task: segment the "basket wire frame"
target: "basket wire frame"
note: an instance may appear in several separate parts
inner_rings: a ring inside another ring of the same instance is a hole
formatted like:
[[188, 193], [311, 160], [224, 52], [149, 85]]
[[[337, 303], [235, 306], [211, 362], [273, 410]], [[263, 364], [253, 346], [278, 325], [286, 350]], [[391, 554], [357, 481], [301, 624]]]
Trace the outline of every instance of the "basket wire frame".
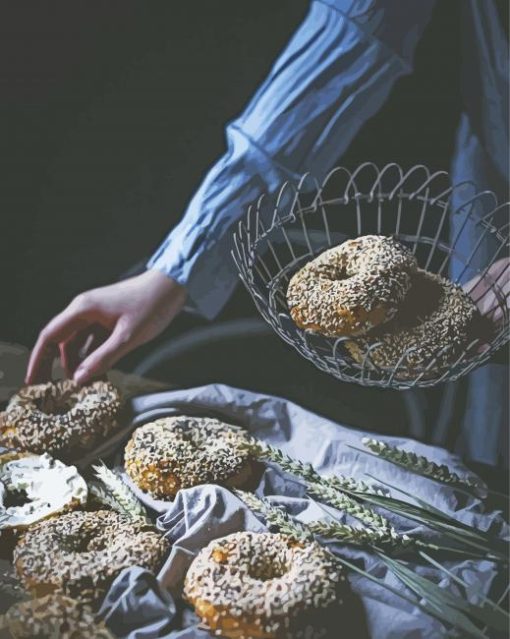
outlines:
[[[374, 163], [366, 162], [353, 171], [340, 167], [334, 168], [321, 183], [308, 173], [297, 182], [285, 182], [275, 196], [263, 195], [250, 207], [234, 233], [232, 254], [241, 279], [251, 295], [258, 310], [279, 336], [320, 369], [342, 380], [368, 386], [401, 389], [433, 386], [442, 382], [455, 381], [488, 360], [509, 338], [509, 313], [505, 289], [510, 275], [509, 246], [509, 221], [510, 203], [499, 204], [492, 191], [478, 191], [472, 182], [464, 182], [451, 186], [447, 171], [432, 172], [422, 164], [405, 171], [394, 162], [379, 169]], [[489, 320], [499, 317], [491, 338], [478, 337], [448, 359], [448, 366], [440, 364], [452, 345], [438, 349], [422, 367], [414, 370], [411, 378], [405, 362], [412, 349], [407, 349], [393, 368], [384, 368], [376, 364], [370, 354], [380, 343], [371, 344], [358, 364], [345, 349], [344, 342], [352, 337], [329, 338], [297, 327], [290, 317], [286, 301], [286, 290], [290, 279], [297, 270], [321, 252], [350, 238], [368, 234], [391, 235], [413, 251], [420, 267], [449, 278], [470, 294], [484, 316]]]

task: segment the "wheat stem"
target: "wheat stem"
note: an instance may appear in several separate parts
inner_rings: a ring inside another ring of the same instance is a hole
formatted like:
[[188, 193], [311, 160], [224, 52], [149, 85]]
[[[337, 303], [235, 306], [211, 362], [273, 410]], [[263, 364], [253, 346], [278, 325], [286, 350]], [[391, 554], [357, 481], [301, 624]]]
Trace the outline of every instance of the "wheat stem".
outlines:
[[314, 534], [341, 542], [363, 546], [383, 545], [389, 542], [393, 545], [393, 540], [389, 540], [387, 536], [380, 532], [366, 528], [356, 527], [336, 522], [325, 522], [321, 520], [317, 520], [308, 523], [308, 527]]
[[[366, 546], [383, 545], [388, 544], [394, 546], [399, 545], [400, 536], [395, 537], [385, 531], [356, 527], [336, 521], [325, 522], [319, 520], [308, 523], [304, 525], [292, 518], [282, 507], [271, 504], [267, 499], [257, 497], [251, 493], [235, 490], [237, 495], [252, 511], [257, 512], [264, 516], [268, 524], [278, 527], [283, 532], [292, 536], [299, 535], [301, 541], [312, 539], [314, 534], [329, 538], [340, 542]], [[411, 539], [407, 538], [411, 544]]]
[[105, 464], [101, 462], [102, 464], [93, 466], [96, 476], [101, 483], [99, 484], [93, 482], [90, 486], [92, 494], [98, 499], [104, 503], [117, 511], [135, 518], [141, 518], [150, 522], [147, 511], [132, 491], [116, 473], [107, 468]]
[[260, 498], [251, 493], [236, 489], [234, 489], [234, 493], [253, 511], [261, 514], [269, 525], [277, 527], [281, 532], [290, 536], [302, 542], [313, 541], [313, 534], [302, 524], [294, 520], [283, 508], [272, 505], [268, 500]]
[[424, 456], [392, 446], [382, 441], [365, 437], [361, 441], [369, 450], [379, 457], [418, 474], [446, 484], [462, 486], [479, 491], [487, 488], [480, 481], [472, 478], [463, 478], [451, 470], [445, 464], [439, 465]]
[[[390, 536], [397, 540], [400, 536], [390, 523], [387, 518], [377, 513], [369, 507], [364, 506], [342, 491], [368, 492], [371, 488], [366, 484], [351, 478], [339, 477], [324, 478], [315, 470], [311, 464], [301, 462], [292, 458], [279, 449], [268, 444], [255, 441], [251, 445], [253, 454], [259, 457], [276, 463], [285, 471], [303, 478], [307, 484], [307, 489], [310, 494], [370, 526], [375, 530]], [[402, 539], [405, 543], [410, 538]]]
[[352, 498], [327, 485], [318, 484], [308, 485], [308, 491], [311, 495], [358, 520], [365, 524], [378, 535], [378, 540], [395, 546], [406, 547], [412, 544], [413, 540], [407, 535], [399, 533], [384, 516], [377, 513], [373, 510], [361, 504]]
[[[463, 636], [486, 637], [471, 620], [471, 615], [478, 619], [482, 619], [491, 621], [490, 627], [497, 627], [502, 621], [492, 613], [490, 619], [484, 608], [470, 603], [463, 598], [455, 596], [445, 591], [429, 579], [416, 575], [399, 560], [393, 560], [371, 541], [375, 552], [393, 574], [417, 596], [417, 600], [412, 599], [405, 594], [344, 558], [327, 551], [343, 566], [369, 579], [444, 623], [464, 632]], [[280, 529], [280, 531], [303, 543], [312, 539], [314, 534], [337, 539], [345, 542], [346, 531], [344, 525], [318, 521], [305, 524], [296, 521], [284, 510], [269, 503], [268, 500], [259, 498], [252, 494], [236, 490], [237, 496], [253, 510], [262, 514], [266, 518], [266, 522]], [[365, 536], [371, 536], [378, 533], [371, 530], [356, 529], [359, 535], [360, 542], [365, 543]], [[491, 602], [492, 612], [499, 612], [499, 608]], [[349, 530], [349, 535], [354, 531]]]

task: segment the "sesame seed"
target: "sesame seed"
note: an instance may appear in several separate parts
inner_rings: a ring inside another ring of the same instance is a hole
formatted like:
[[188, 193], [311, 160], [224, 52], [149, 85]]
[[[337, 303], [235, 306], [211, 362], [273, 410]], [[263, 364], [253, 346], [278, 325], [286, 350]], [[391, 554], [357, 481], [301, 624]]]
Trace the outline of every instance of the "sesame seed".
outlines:
[[207, 483], [215, 483], [231, 486], [239, 486], [247, 480], [250, 474], [250, 454], [245, 446], [247, 435], [242, 429], [213, 418], [205, 417], [173, 416], [156, 420], [136, 429], [126, 447], [124, 455], [126, 472], [140, 488], [157, 498], [171, 498], [181, 489]]
[[62, 380], [55, 382], [27, 386], [21, 389], [10, 400], [0, 422], [0, 445], [36, 453], [49, 453], [65, 459], [81, 450], [89, 449], [106, 437], [117, 427], [117, 418], [120, 408], [120, 393], [110, 382], [96, 381], [81, 387], [71, 380]]
[[306, 615], [329, 607], [337, 603], [341, 580], [338, 565], [334, 558], [315, 542], [303, 545], [282, 534], [239, 532], [214, 541], [201, 551], [190, 566], [185, 580], [184, 595], [190, 602], [201, 619], [213, 632], [227, 637], [266, 638], [294, 636]]
[[94, 606], [100, 603], [114, 578], [125, 568], [136, 565], [153, 571], [161, 564], [170, 544], [156, 529], [144, 520], [140, 520], [112, 511], [101, 510], [89, 512], [76, 511], [43, 521], [28, 529], [14, 549], [13, 562], [21, 582], [35, 596], [54, 591], [73, 597]]
[[287, 300], [291, 317], [300, 328], [317, 332], [329, 337], [364, 334], [372, 328], [393, 318], [410, 287], [411, 277], [417, 266], [416, 259], [408, 249], [390, 237], [369, 235], [347, 241], [322, 253], [308, 263], [291, 278], [287, 292]]

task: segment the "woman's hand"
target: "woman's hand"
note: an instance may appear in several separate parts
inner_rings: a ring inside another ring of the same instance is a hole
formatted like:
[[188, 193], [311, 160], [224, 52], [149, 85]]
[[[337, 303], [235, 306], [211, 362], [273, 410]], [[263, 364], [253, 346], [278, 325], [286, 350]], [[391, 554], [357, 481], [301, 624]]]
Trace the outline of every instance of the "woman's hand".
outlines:
[[504, 308], [510, 308], [510, 259], [507, 257], [495, 261], [487, 271], [483, 279], [479, 276], [474, 277], [463, 287], [475, 302], [481, 314], [496, 325], [501, 324], [504, 319]]
[[138, 346], [149, 341], [165, 329], [184, 306], [186, 295], [185, 289], [167, 276], [156, 270], [148, 270], [140, 275], [118, 283], [89, 291], [79, 295], [41, 331], [31, 355], [25, 382], [29, 384], [50, 380], [53, 361], [59, 352], [66, 374], [79, 383], [85, 383], [92, 377], [106, 372], [122, 357]]

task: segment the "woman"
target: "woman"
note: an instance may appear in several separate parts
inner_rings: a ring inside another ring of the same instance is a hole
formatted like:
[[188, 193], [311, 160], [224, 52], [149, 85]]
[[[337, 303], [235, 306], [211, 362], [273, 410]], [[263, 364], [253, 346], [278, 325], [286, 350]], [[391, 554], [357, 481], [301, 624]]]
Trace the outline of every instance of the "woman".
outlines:
[[[319, 180], [335, 164], [364, 123], [382, 107], [396, 79], [412, 71], [413, 53], [436, 3], [431, 0], [315, 0], [308, 15], [241, 116], [227, 126], [228, 151], [212, 168], [190, 203], [184, 217], [152, 257], [145, 272], [134, 278], [81, 294], [43, 329], [33, 350], [25, 381], [32, 383], [49, 378], [52, 360], [59, 351], [67, 373], [80, 383], [106, 371], [127, 353], [161, 333], [187, 303], [208, 319], [215, 317], [229, 297], [237, 281], [228, 249], [232, 226], [248, 205], [263, 192], [274, 192], [282, 182], [310, 170]], [[466, 0], [462, 3], [463, 61], [463, 107], [452, 165], [452, 181], [472, 180], [479, 190], [492, 189], [506, 197], [508, 173], [508, 49], [493, 2], [485, 0]], [[497, 461], [506, 417], [493, 413], [504, 401], [508, 380], [504, 375], [491, 373], [490, 366], [471, 374], [467, 409], [464, 421], [464, 452], [472, 458], [489, 463]], [[485, 425], [488, 414], [496, 416], [489, 434]], [[506, 271], [506, 262], [497, 266]]]

